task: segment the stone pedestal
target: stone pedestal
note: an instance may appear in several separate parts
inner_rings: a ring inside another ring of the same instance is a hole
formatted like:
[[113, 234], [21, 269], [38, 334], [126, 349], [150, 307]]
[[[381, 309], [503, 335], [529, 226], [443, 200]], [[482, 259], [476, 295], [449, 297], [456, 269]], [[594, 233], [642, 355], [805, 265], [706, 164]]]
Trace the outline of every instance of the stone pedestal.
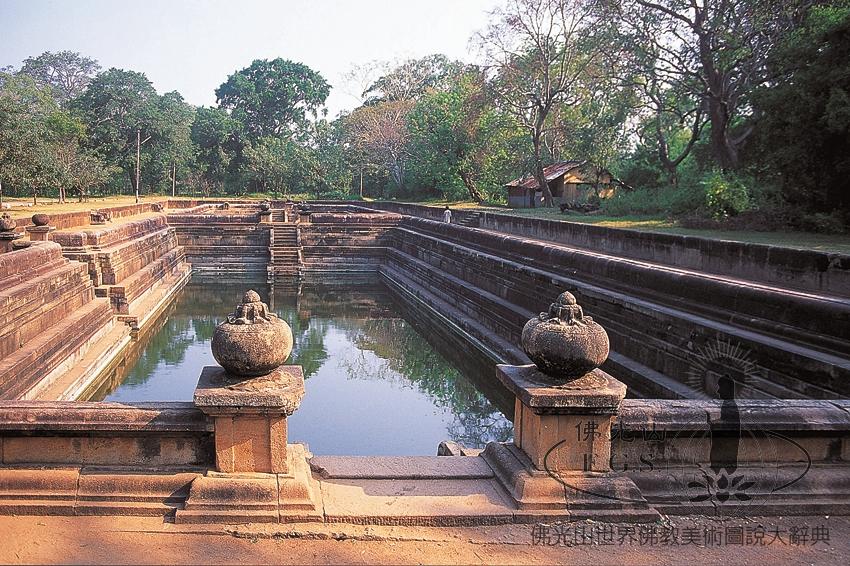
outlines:
[[606, 472], [610, 470], [610, 435], [612, 422], [626, 393], [626, 386], [606, 373], [597, 369], [576, 380], [559, 386], [534, 365], [520, 366], [498, 365], [497, 370], [498, 379], [516, 395], [514, 426], [514, 444], [527, 454], [536, 469], [558, 472]]
[[231, 377], [221, 366], [204, 367], [194, 397], [195, 406], [214, 419], [216, 469], [192, 481], [185, 508], [176, 512], [175, 520], [179, 523], [218, 523], [301, 522], [321, 519], [317, 497], [318, 489], [312, 477], [307, 459], [309, 455], [304, 446], [287, 444], [286, 418], [297, 409], [304, 394], [303, 372], [300, 366], [282, 366], [266, 375], [247, 379]]
[[303, 374], [300, 366], [282, 366], [265, 376], [248, 379], [237, 379], [229, 376], [223, 368], [216, 366], [204, 367], [194, 397], [194, 402], [197, 407], [215, 420], [215, 438], [216, 464], [218, 471], [226, 473], [251, 472], [274, 473], [284, 473], [288, 472], [287, 451], [287, 431], [286, 418], [297, 409], [304, 394]]
[[57, 228], [50, 226], [27, 226], [25, 230], [29, 233], [30, 241], [47, 241], [49, 238], [49, 233], [55, 230]]
[[23, 237], [23, 233], [9, 232], [0, 232], [0, 253], [9, 252], [13, 250], [13, 242]]
[[259, 213], [260, 223], [264, 224], [268, 224], [271, 223], [272, 211], [270, 210], [264, 210]]
[[542, 372], [534, 365], [518, 366], [498, 365], [497, 377], [516, 397], [513, 445], [490, 443], [482, 454], [493, 469], [498, 479], [513, 497], [520, 512], [539, 517], [541, 510], [555, 517], [584, 518], [620, 521], [653, 521], [659, 515], [647, 505], [639, 490], [629, 478], [612, 472], [610, 467], [612, 422], [626, 393], [626, 386], [603, 371], [596, 369], [575, 380], [560, 384]]

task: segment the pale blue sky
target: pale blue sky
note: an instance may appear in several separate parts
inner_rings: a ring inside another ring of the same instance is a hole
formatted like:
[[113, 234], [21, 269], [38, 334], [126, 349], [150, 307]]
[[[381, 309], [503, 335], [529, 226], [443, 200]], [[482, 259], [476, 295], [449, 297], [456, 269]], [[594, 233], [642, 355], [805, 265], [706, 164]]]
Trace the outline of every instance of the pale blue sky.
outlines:
[[357, 103], [345, 90], [341, 77], [354, 65], [377, 60], [416, 57], [438, 52], [470, 62], [477, 58], [468, 43], [472, 34], [486, 25], [488, 11], [499, 4], [499, 0], [264, 0], [139, 0], [135, 2], [99, 0], [0, 0], [0, 67], [10, 65], [19, 68], [24, 58], [48, 51], [74, 50], [98, 60], [104, 68], [115, 67], [144, 72], [160, 93], [178, 89], [190, 104], [214, 105], [214, 90], [233, 72], [249, 65], [253, 59], [281, 57], [302, 62], [319, 71], [335, 87], [328, 101], [330, 116]]

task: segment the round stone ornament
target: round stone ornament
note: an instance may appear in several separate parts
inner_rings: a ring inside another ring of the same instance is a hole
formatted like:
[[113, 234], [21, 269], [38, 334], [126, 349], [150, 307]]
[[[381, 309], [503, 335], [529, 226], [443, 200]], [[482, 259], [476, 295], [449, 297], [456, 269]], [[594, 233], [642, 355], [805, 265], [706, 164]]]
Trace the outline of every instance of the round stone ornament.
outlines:
[[32, 223], [36, 226], [46, 226], [49, 222], [49, 216], [44, 213], [36, 213], [31, 217]]
[[523, 350], [542, 372], [560, 382], [567, 382], [581, 377], [602, 364], [607, 358], [609, 351], [609, 341], [606, 331], [590, 317], [585, 316], [572, 293], [564, 292], [550, 306], [549, 311], [529, 320], [523, 328], [521, 342]]
[[17, 224], [15, 220], [7, 213], [3, 213], [0, 217], [0, 231], [5, 232], [9, 232], [15, 229]]
[[232, 376], [248, 378], [266, 375], [283, 364], [291, 353], [293, 342], [292, 332], [288, 324], [269, 311], [267, 306], [255, 291], [250, 290], [245, 293], [242, 303], [236, 307], [235, 312], [224, 322], [217, 326], [212, 339], [212, 353], [217, 362]]

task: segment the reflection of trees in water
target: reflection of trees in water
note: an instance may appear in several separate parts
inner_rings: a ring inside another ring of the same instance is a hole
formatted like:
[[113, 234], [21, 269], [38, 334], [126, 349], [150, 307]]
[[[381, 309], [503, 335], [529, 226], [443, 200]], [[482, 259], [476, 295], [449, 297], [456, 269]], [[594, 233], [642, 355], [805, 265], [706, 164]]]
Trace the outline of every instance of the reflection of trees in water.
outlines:
[[454, 419], [447, 429], [451, 439], [469, 447], [483, 446], [488, 441], [506, 441], [512, 436], [512, 425], [462, 373], [451, 365], [438, 353], [402, 318], [368, 320], [358, 319], [345, 319], [337, 321], [337, 325], [345, 331], [346, 335], [360, 350], [371, 351], [382, 360], [381, 366], [376, 368], [362, 355], [346, 367], [351, 377], [374, 377], [407, 386], [411, 384], [430, 397], [436, 406], [450, 410]]
[[[453, 420], [448, 427], [449, 438], [469, 447], [480, 446], [491, 440], [508, 440], [512, 433], [511, 424], [465, 376], [439, 354], [403, 319], [390, 317], [396, 311], [389, 296], [377, 285], [368, 287], [315, 287], [304, 292], [300, 289], [275, 289], [274, 312], [290, 325], [294, 339], [293, 352], [287, 363], [302, 366], [305, 378], [312, 377], [329, 358], [325, 341], [331, 328], [339, 329], [358, 348], [340, 360], [340, 369], [347, 372], [349, 378], [380, 380], [405, 388], [415, 387], [430, 398], [435, 405], [452, 413]], [[160, 330], [153, 333], [133, 368], [123, 382], [130, 386], [142, 384], [154, 375], [158, 364], [162, 362], [170, 365], [184, 362], [188, 348], [194, 343], [211, 342], [216, 326], [238, 305], [246, 289], [254, 288], [266, 299], [269, 287], [263, 282], [252, 280], [226, 281], [195, 279], [182, 291], [174, 310]], [[380, 360], [379, 364], [364, 352], [373, 352]]]
[[285, 306], [279, 306], [276, 310], [276, 314], [282, 319], [288, 323], [292, 331], [294, 344], [292, 353], [286, 363], [292, 365], [301, 365], [305, 379], [313, 376], [328, 358], [324, 340], [330, 326], [329, 321], [310, 317], [298, 312], [297, 307]]
[[194, 321], [184, 317], [176, 317], [172, 315], [166, 322], [162, 329], [152, 335], [131, 371], [123, 382], [129, 385], [140, 385], [147, 381], [154, 373], [158, 365], [163, 362], [167, 365], [178, 365], [183, 363], [189, 346], [198, 341], [194, 328]]

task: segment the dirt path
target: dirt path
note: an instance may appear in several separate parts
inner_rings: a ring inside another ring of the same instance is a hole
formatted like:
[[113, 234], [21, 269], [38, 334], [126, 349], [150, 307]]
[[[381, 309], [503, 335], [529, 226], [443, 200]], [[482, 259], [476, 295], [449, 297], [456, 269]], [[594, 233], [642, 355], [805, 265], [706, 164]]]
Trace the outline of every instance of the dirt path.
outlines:
[[[614, 534], [614, 545], [596, 544], [569, 546], [562, 542], [574, 528], [604, 533], [605, 524], [588, 522], [545, 528], [524, 525], [478, 528], [373, 527], [345, 525], [274, 525], [197, 527], [163, 523], [159, 518], [49, 517], [0, 517], [0, 561], [5, 563], [192, 564], [328, 564], [423, 563], [446, 564], [536, 564], [563, 563], [599, 566], [628, 563], [632, 565], [697, 564], [771, 564], [846, 564], [850, 555], [850, 518], [803, 517], [732, 523], [722, 523], [702, 518], [681, 518], [667, 524], [680, 534], [686, 529], [699, 529], [701, 541], [705, 529], [716, 528], [725, 533], [725, 527], [756, 527], [760, 522], [769, 532], [777, 527], [783, 535], [783, 543], [742, 545], [722, 543], [712, 548], [690, 544], [664, 546], [645, 535], [641, 541], [618, 543], [619, 534]], [[811, 544], [814, 526], [829, 528], [829, 541]], [[797, 544], [789, 544], [790, 532], [796, 527]], [[808, 527], [805, 544], [800, 541], [803, 526]], [[532, 535], [551, 544], [532, 544]]]

